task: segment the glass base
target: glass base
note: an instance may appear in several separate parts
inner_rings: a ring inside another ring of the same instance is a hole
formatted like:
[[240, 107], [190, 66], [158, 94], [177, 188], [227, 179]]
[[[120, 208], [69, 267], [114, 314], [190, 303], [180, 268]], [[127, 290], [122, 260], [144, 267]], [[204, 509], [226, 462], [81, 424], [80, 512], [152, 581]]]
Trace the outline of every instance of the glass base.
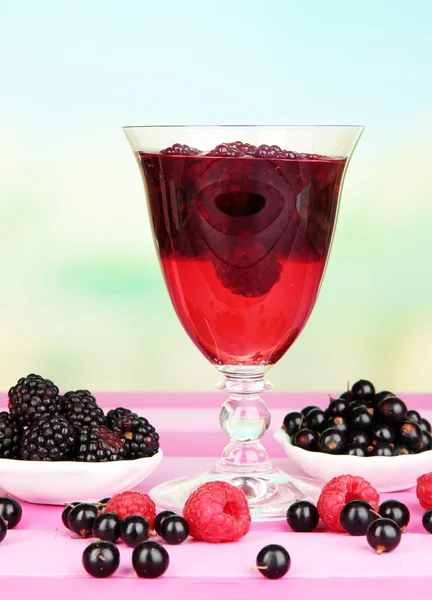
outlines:
[[180, 514], [187, 499], [194, 489], [209, 481], [222, 480], [242, 489], [247, 497], [253, 521], [269, 521], [286, 519], [287, 508], [295, 501], [301, 499], [308, 499], [316, 504], [321, 490], [309, 480], [292, 477], [271, 464], [267, 471], [253, 474], [229, 473], [222, 473], [216, 468], [197, 477], [185, 477], [165, 482], [154, 487], [149, 493], [160, 510], [171, 510]]

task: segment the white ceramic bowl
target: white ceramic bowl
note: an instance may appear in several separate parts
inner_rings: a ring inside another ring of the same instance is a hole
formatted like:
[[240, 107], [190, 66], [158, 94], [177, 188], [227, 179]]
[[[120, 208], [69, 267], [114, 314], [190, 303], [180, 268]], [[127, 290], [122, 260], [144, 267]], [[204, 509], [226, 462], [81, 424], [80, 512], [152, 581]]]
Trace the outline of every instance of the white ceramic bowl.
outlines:
[[322, 486], [334, 477], [346, 474], [361, 476], [371, 483], [380, 492], [394, 492], [404, 490], [415, 486], [419, 476], [432, 471], [432, 451], [428, 451], [418, 454], [389, 457], [374, 456], [370, 457], [360, 457], [345, 455], [331, 455], [323, 453], [309, 451], [293, 446], [289, 437], [283, 429], [278, 429], [274, 436], [284, 449], [292, 464], [300, 468], [303, 473], [314, 480], [318, 485]]
[[60, 505], [79, 500], [95, 501], [122, 491], [133, 488], [142, 481], [159, 465], [163, 455], [161, 449], [155, 456], [131, 460], [95, 463], [64, 461], [55, 462], [43, 461], [23, 461], [7, 459], [0, 459], [0, 488], [14, 497], [31, 503]]

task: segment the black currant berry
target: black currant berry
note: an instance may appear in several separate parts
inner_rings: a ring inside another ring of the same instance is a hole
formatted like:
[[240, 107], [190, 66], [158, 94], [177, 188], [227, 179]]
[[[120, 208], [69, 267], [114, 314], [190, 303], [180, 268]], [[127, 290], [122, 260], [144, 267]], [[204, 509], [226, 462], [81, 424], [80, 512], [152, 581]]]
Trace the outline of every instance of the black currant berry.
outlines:
[[356, 443], [352, 443], [347, 445], [346, 454], [349, 455], [354, 456], [363, 457], [367, 456], [367, 450], [365, 446], [361, 444]]
[[116, 513], [108, 512], [104, 512], [95, 518], [92, 528], [93, 537], [94, 537], [103, 541], [107, 541], [115, 543], [120, 538], [122, 520]]
[[372, 512], [372, 508], [370, 504], [361, 500], [354, 500], [347, 503], [343, 508], [340, 515], [340, 522], [345, 531], [351, 535], [356, 536], [366, 535], [369, 525], [378, 518], [377, 515]]
[[5, 521], [1, 516], [0, 518], [0, 542], [2, 542], [6, 536], [7, 532], [7, 525]]
[[291, 412], [286, 415], [283, 422], [283, 426], [287, 434], [287, 435], [291, 436], [298, 431], [299, 431], [305, 418], [303, 414], [299, 412]]
[[413, 410], [409, 410], [408, 412], [407, 410], [406, 418], [407, 420], [412, 421], [420, 425], [421, 425], [422, 421], [422, 417], [421, 416], [417, 411]]
[[310, 411], [316, 409], [320, 407], [309, 405], [302, 409], [301, 412], [305, 418], [306, 419]]
[[342, 416], [333, 416], [335, 417], [331, 417], [326, 421], [325, 426], [323, 429], [335, 428], [342, 432], [342, 433], [347, 434], [348, 432], [349, 427], [348, 426], [348, 422], [346, 418]]
[[284, 576], [288, 571], [290, 569], [291, 563], [290, 555], [284, 547], [276, 544], [271, 544], [262, 548], [258, 554], [256, 560], [256, 565], [262, 575], [270, 579], [278, 579]]
[[170, 516], [177, 516], [175, 512], [167, 510], [160, 512], [156, 517], [154, 523], [154, 528], [157, 534], [161, 536], [161, 527], [162, 521], [166, 518]]
[[371, 453], [370, 456], [384, 456], [388, 457], [390, 456], [394, 456], [394, 448], [391, 444], [383, 442], [381, 442], [372, 447], [373, 448]]
[[301, 500], [294, 503], [288, 508], [287, 515], [287, 522], [292, 530], [298, 532], [311, 532], [317, 527], [319, 520], [319, 515], [317, 507], [310, 502], [305, 500]]
[[62, 513], [62, 521], [64, 526], [68, 529], [71, 529], [69, 528], [68, 519], [69, 515], [72, 509], [73, 508], [79, 504], [81, 503], [79, 502], [72, 502], [67, 505], [64, 509]]
[[116, 545], [110, 542], [104, 541], [97, 541], [90, 544], [83, 552], [82, 561], [84, 568], [91, 576], [99, 578], [104, 578], [113, 574], [118, 568], [120, 561], [120, 556], [119, 551]]
[[326, 419], [326, 417], [323, 410], [318, 408], [312, 410], [308, 412], [306, 426], [310, 429], [315, 432], [319, 432], [321, 429]]
[[422, 420], [420, 425], [423, 431], [427, 431], [427, 432], [431, 433], [432, 430], [431, 425], [428, 420], [422, 417]]
[[346, 437], [344, 433], [335, 428], [329, 428], [322, 433], [318, 443], [319, 449], [322, 452], [330, 454], [342, 454], [346, 447]]
[[429, 432], [425, 431], [422, 430], [422, 443], [419, 452], [422, 452], [427, 451], [432, 449], [432, 436]]
[[317, 439], [315, 434], [312, 430], [308, 429], [302, 429], [296, 433], [293, 439], [293, 445], [303, 449], [312, 451], [316, 449], [317, 443]]
[[382, 391], [380, 392], [375, 394], [374, 398], [372, 403], [374, 407], [377, 407], [381, 401], [390, 396], [394, 396], [396, 395], [389, 391]]
[[410, 512], [408, 508], [401, 502], [396, 500], [385, 500], [381, 505], [378, 512], [382, 517], [390, 519], [394, 521], [400, 528], [402, 533], [405, 532], [406, 528], [409, 523], [410, 519]]
[[395, 439], [395, 434], [392, 428], [385, 424], [378, 423], [378, 424], [373, 425], [371, 432], [372, 445], [376, 445], [379, 443], [393, 443]]
[[405, 419], [407, 415], [407, 408], [405, 403], [394, 395], [393, 397], [388, 397], [380, 402], [376, 409], [376, 415], [378, 420], [382, 422], [390, 425], [402, 423]]
[[370, 381], [366, 380], [359, 380], [352, 386], [351, 391], [353, 397], [357, 399], [364, 398], [371, 399], [371, 397], [375, 395], [375, 389], [373, 385]]
[[416, 423], [405, 421], [401, 426], [398, 435], [398, 442], [405, 445], [409, 448], [415, 450], [420, 449], [423, 440], [421, 427]]
[[152, 541], [145, 541], [133, 549], [132, 560], [133, 567], [138, 577], [152, 579], [161, 576], [167, 569], [169, 565], [169, 556], [165, 548], [156, 542]]
[[186, 540], [189, 535], [189, 526], [187, 522], [182, 516], [175, 515], [164, 518], [161, 525], [161, 536], [166, 543], [172, 545], [177, 545]]
[[395, 446], [394, 451], [394, 455], [397, 456], [412, 454], [412, 451], [407, 448], [407, 446], [400, 444], [399, 444]]
[[92, 534], [92, 530], [93, 524], [98, 514], [98, 510], [96, 505], [88, 503], [81, 503], [71, 509], [68, 518], [69, 529], [83, 538], [88, 537]]
[[5, 521], [7, 525], [8, 529], [12, 529], [18, 525], [21, 520], [22, 516], [22, 507], [18, 501], [10, 497], [4, 496], [6, 497], [0, 497], [0, 515]]
[[401, 539], [401, 531], [398, 525], [393, 520], [386, 518], [379, 518], [371, 523], [367, 532], [367, 540], [369, 544], [378, 554], [382, 554], [384, 552], [390, 552], [396, 548], [399, 544]]
[[100, 511], [101, 510], [103, 513], [105, 510], [107, 505], [111, 498], [107, 497], [102, 499], [97, 503], [96, 503]]
[[370, 444], [371, 439], [370, 438], [370, 434], [365, 432], [361, 430], [355, 430], [349, 432], [347, 440], [348, 444], [359, 444], [366, 447]]
[[348, 402], [345, 400], [340, 398], [332, 401], [329, 405], [326, 410], [329, 417], [334, 417], [339, 416], [346, 417], [349, 413], [349, 409]]
[[424, 514], [422, 520], [423, 527], [424, 527], [427, 532], [432, 534], [432, 510], [427, 510]]
[[363, 406], [358, 406], [351, 409], [350, 416], [351, 429], [356, 430], [367, 430], [371, 428], [373, 424], [374, 417], [373, 413], [373, 409], [369, 409]]
[[149, 523], [143, 516], [136, 514], [138, 515], [132, 515], [125, 518], [121, 525], [121, 539], [129, 546], [134, 548], [149, 538]]

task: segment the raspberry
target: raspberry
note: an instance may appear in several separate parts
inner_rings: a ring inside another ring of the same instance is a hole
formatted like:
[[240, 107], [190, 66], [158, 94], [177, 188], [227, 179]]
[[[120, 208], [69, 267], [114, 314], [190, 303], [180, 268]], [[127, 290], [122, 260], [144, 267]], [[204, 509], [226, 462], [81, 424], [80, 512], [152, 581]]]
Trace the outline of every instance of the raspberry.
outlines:
[[215, 149], [208, 153], [207, 156], [231, 157], [239, 157], [244, 155], [242, 151], [236, 144], [228, 143], [223, 143], [218, 145], [217, 145]]
[[425, 509], [428, 510], [432, 509], [432, 473], [428, 473], [420, 476], [417, 480], [417, 485], [416, 494], [421, 506]]
[[250, 298], [260, 297], [270, 292], [273, 287], [280, 279], [282, 268], [279, 262], [269, 257], [265, 257], [262, 261], [250, 267], [232, 267], [221, 261], [215, 265], [216, 275], [224, 287], [228, 289], [234, 294]]
[[378, 510], [379, 500], [379, 494], [370, 483], [361, 477], [349, 475], [344, 475], [334, 478], [325, 485], [321, 493], [317, 506], [321, 518], [326, 525], [332, 530], [341, 532], [345, 531], [340, 522], [340, 515], [343, 507], [349, 502], [353, 500], [363, 500], [369, 503], [376, 512]]
[[146, 494], [138, 492], [128, 491], [114, 495], [108, 502], [106, 508], [106, 512], [113, 512], [119, 515], [122, 520], [129, 516], [138, 514], [144, 517], [148, 522], [152, 530], [153, 528], [156, 515], [156, 508], [152, 499]]
[[281, 149], [279, 146], [275, 145], [270, 146], [263, 144], [257, 148], [255, 152], [254, 157], [259, 158], [286, 158], [286, 151]]
[[173, 155], [194, 156], [200, 153], [199, 149], [192, 148], [187, 145], [184, 145], [177, 143], [161, 151], [160, 154], [165, 155]]
[[214, 481], [202, 485], [190, 495], [183, 509], [183, 515], [190, 527], [190, 535], [199, 540], [216, 543], [237, 541], [249, 532], [251, 520], [250, 512], [245, 494], [237, 488], [226, 482], [220, 481]]

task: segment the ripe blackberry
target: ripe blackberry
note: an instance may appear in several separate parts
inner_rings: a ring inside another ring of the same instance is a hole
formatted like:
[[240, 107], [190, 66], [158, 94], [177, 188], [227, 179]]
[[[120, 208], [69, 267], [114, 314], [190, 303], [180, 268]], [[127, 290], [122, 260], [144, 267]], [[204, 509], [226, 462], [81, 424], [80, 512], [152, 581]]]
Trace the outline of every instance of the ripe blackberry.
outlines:
[[20, 454], [20, 444], [23, 431], [22, 427], [14, 422], [10, 414], [4, 411], [0, 413], [0, 458], [7, 458], [11, 459], [18, 458]]
[[144, 418], [132, 413], [119, 418], [114, 427], [114, 432], [116, 432], [125, 438], [125, 446], [127, 459], [135, 459], [145, 457], [150, 457], [157, 453], [159, 449], [159, 436], [154, 427]]
[[106, 419], [108, 427], [112, 429], [118, 420], [119, 419], [124, 416], [131, 414], [132, 411], [128, 409], [121, 407], [117, 407], [119, 408], [109, 410], [106, 416]]
[[122, 460], [126, 458], [126, 451], [124, 441], [118, 434], [112, 431], [108, 427], [102, 426], [95, 426], [91, 427], [83, 427], [77, 434], [77, 442], [76, 446], [77, 450], [76, 457], [76, 461], [87, 462], [104, 462]]
[[97, 405], [96, 400], [87, 390], [79, 390], [76, 392], [68, 392], [64, 395], [63, 406], [63, 414], [68, 421], [74, 426], [74, 428], [79, 430], [83, 427], [92, 427], [106, 425], [106, 419], [103, 410]]
[[26, 430], [21, 441], [21, 457], [23, 460], [42, 461], [56, 461], [69, 459], [73, 454], [75, 447], [75, 431], [71, 424], [64, 418], [60, 416], [52, 416], [38, 419], [35, 423]]
[[9, 400], [8, 405], [9, 410], [12, 417], [18, 424], [25, 427], [31, 425], [38, 417], [47, 417], [61, 413], [61, 399], [58, 388], [53, 382], [38, 375], [31, 374], [26, 377], [21, 378], [15, 386], [11, 387], [8, 393]]

